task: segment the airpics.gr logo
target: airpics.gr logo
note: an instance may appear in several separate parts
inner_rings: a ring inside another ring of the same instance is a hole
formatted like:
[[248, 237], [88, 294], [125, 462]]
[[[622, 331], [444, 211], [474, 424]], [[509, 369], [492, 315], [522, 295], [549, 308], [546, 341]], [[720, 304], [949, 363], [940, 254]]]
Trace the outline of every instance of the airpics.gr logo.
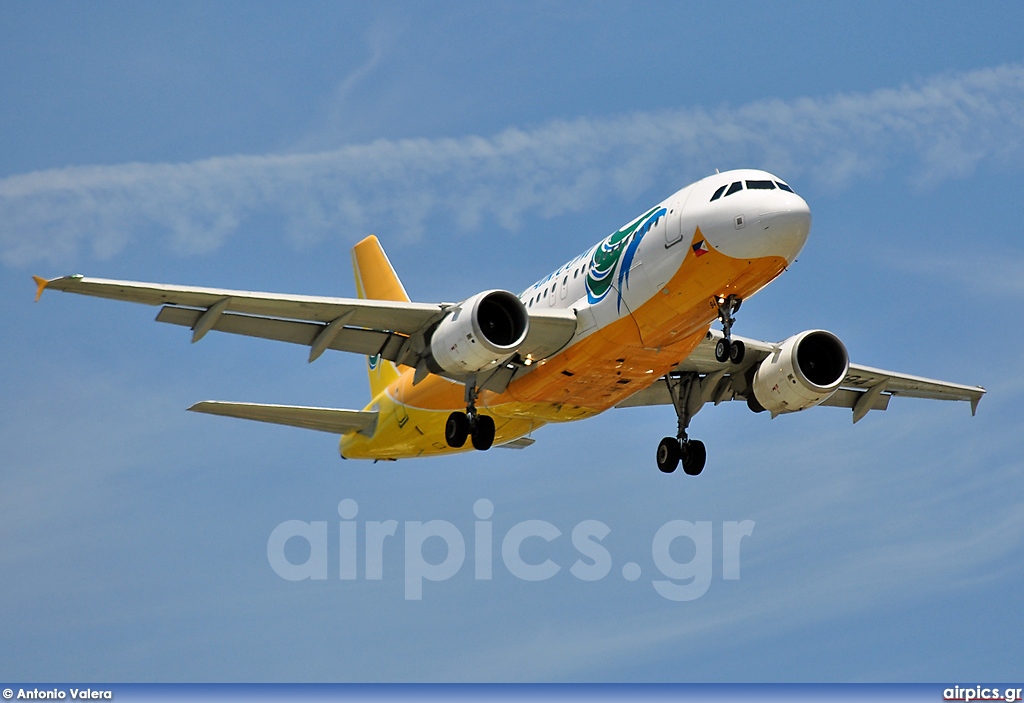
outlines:
[[588, 301], [593, 304], [603, 300], [612, 288], [613, 277], [616, 270], [617, 309], [621, 309], [623, 285], [628, 287], [630, 270], [634, 256], [643, 237], [668, 211], [663, 207], [655, 207], [632, 223], [614, 233], [604, 240], [595, 250], [587, 272], [586, 283]]
[[[740, 543], [754, 533], [755, 521], [722, 521], [719, 528], [710, 521], [668, 520], [639, 545], [650, 558], [632, 561], [622, 554], [613, 555], [612, 550], [623, 547], [618, 540], [605, 541], [613, 531], [604, 521], [591, 519], [560, 527], [543, 519], [495, 519], [495, 504], [481, 497], [472, 505], [473, 524], [461, 526], [447, 520], [357, 520], [360, 508], [356, 501], [347, 497], [337, 504], [338, 528], [332, 528], [326, 520], [285, 520], [275, 527], [267, 541], [267, 559], [275, 574], [288, 581], [327, 580], [332, 577], [340, 581], [378, 581], [401, 574], [405, 581], [405, 600], [423, 600], [425, 582], [444, 582], [455, 577], [470, 563], [474, 581], [517, 579], [526, 582], [541, 582], [556, 578], [593, 582], [603, 580], [617, 571], [626, 582], [638, 582], [646, 569], [652, 590], [669, 601], [686, 602], [701, 598], [712, 586], [714, 561], [719, 560], [722, 581], [740, 579]], [[692, 553], [690, 561], [677, 561], [680, 554]], [[720, 560], [712, 555], [720, 550]]]

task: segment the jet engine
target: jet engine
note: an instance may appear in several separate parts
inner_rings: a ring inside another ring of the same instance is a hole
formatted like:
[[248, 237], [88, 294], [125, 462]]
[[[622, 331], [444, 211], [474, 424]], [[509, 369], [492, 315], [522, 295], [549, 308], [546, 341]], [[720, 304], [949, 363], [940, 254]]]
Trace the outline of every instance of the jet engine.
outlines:
[[757, 369], [752, 381], [752, 398], [748, 398], [748, 405], [757, 412], [768, 410], [775, 414], [800, 411], [820, 404], [833, 395], [845, 377], [849, 367], [849, 359], [847, 351], [841, 340], [832, 333], [822, 330], [810, 330], [795, 335], [782, 342], [777, 351], [763, 361]]
[[472, 374], [510, 358], [523, 343], [529, 330], [529, 315], [523, 302], [512, 293], [504, 290], [491, 290], [479, 293], [464, 301], [437, 324], [430, 337], [427, 364], [432, 372], [459, 375]]

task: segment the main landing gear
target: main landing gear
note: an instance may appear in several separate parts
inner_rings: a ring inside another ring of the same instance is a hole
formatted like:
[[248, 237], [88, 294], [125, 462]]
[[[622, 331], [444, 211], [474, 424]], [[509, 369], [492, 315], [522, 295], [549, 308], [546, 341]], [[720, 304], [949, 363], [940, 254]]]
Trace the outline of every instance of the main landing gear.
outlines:
[[731, 329], [736, 320], [733, 316], [740, 308], [742, 301], [733, 294], [725, 298], [720, 297], [715, 299], [718, 311], [718, 319], [722, 322], [724, 337], [717, 342], [715, 349], [715, 357], [718, 362], [723, 363], [730, 361], [735, 364], [741, 363], [745, 354], [745, 346], [742, 341], [731, 339]]
[[[689, 438], [687, 431], [691, 419], [701, 408], [707, 398], [714, 396], [716, 387], [725, 373], [723, 369], [713, 374], [709, 374], [702, 380], [697, 373], [669, 373], [665, 378], [678, 421], [676, 436], [663, 438], [659, 444], [656, 456], [658, 467], [663, 473], [673, 473], [681, 462], [686, 474], [696, 476], [703, 471], [707, 457], [706, 448], [703, 442]], [[742, 301], [735, 295], [716, 297], [712, 302], [717, 308], [718, 317], [723, 327], [723, 337], [716, 342], [715, 357], [719, 363], [731, 362], [737, 365], [743, 361], [745, 354], [745, 346], [742, 341], [732, 339], [731, 333], [735, 320], [734, 315], [740, 308]]]
[[659, 444], [656, 456], [658, 467], [663, 473], [673, 473], [681, 461], [685, 474], [695, 476], [703, 471], [706, 461], [706, 449], [703, 442], [688, 438], [687, 429], [692, 416], [704, 404], [699, 379], [696, 374], [673, 375], [669, 374], [665, 378], [678, 419], [677, 437], [665, 437]]
[[475, 403], [479, 392], [475, 383], [475, 378], [466, 383], [465, 397], [467, 406], [466, 412], [457, 411], [450, 414], [447, 420], [445, 428], [445, 438], [448, 445], [454, 448], [464, 447], [467, 437], [471, 438], [472, 444], [475, 449], [483, 451], [487, 450], [492, 446], [495, 436], [495, 424], [492, 417], [479, 414], [475, 407]]

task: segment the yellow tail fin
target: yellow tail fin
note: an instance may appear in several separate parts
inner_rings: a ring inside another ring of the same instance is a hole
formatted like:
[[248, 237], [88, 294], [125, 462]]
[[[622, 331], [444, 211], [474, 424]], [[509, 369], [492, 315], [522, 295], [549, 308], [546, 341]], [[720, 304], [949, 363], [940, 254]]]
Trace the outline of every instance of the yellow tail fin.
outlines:
[[[402, 301], [408, 302], [410, 299], [376, 236], [370, 235], [355, 245], [351, 251], [358, 298], [363, 299]], [[400, 376], [399, 370], [393, 362], [374, 356], [367, 359], [371, 395], [375, 398]]]

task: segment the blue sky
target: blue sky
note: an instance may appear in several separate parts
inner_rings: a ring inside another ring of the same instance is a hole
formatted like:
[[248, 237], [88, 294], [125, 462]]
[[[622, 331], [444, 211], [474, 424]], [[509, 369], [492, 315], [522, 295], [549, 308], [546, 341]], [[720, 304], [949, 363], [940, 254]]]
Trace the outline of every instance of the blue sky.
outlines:
[[[1024, 262], [1019, 209], [1024, 151], [1024, 8], [1019, 3], [710, 5], [574, 3], [341, 5], [8, 3], [0, 7], [0, 244], [0, 680], [942, 681], [1020, 681], [1024, 537], [1021, 328]], [[772, 421], [735, 403], [703, 410], [691, 428], [709, 447], [708, 467], [699, 479], [659, 474], [653, 449], [676, 423], [669, 408], [613, 410], [589, 422], [543, 428], [531, 449], [382, 464], [341, 462], [331, 436], [184, 413], [202, 398], [361, 408], [368, 392], [362, 359], [333, 353], [310, 365], [302, 348], [213, 334], [193, 347], [182, 329], [153, 324], [154, 309], [51, 293], [34, 306], [30, 275], [86, 275], [310, 294], [353, 295], [348, 247], [371, 231], [378, 234], [415, 300], [455, 300], [492, 286], [520, 290], [667, 195], [717, 168], [764, 167], [787, 179], [810, 203], [815, 225], [797, 265], [742, 308], [736, 332], [773, 341], [816, 326], [837, 332], [857, 362], [989, 388], [974, 419], [965, 405], [898, 399], [853, 427], [847, 412], [825, 408]], [[358, 520], [449, 521], [471, 539], [475, 500], [491, 500], [495, 535], [526, 519], [548, 520], [563, 533], [553, 543], [529, 542], [523, 556], [564, 567], [547, 582], [523, 582], [496, 563], [493, 581], [476, 581], [470, 559], [450, 581], [426, 583], [422, 602], [403, 599], [402, 532], [386, 548], [382, 581], [337, 579], [337, 505], [347, 497], [359, 502]], [[712, 522], [714, 576], [704, 597], [679, 604], [657, 595], [651, 537], [671, 519]], [[328, 580], [285, 582], [267, 563], [267, 538], [285, 520], [327, 521], [332, 559]], [[614, 568], [595, 583], [572, 578], [571, 529], [585, 519], [605, 522]], [[741, 579], [721, 579], [721, 523], [744, 520], [757, 524], [742, 544]], [[642, 568], [635, 583], [620, 574], [630, 560]]]

